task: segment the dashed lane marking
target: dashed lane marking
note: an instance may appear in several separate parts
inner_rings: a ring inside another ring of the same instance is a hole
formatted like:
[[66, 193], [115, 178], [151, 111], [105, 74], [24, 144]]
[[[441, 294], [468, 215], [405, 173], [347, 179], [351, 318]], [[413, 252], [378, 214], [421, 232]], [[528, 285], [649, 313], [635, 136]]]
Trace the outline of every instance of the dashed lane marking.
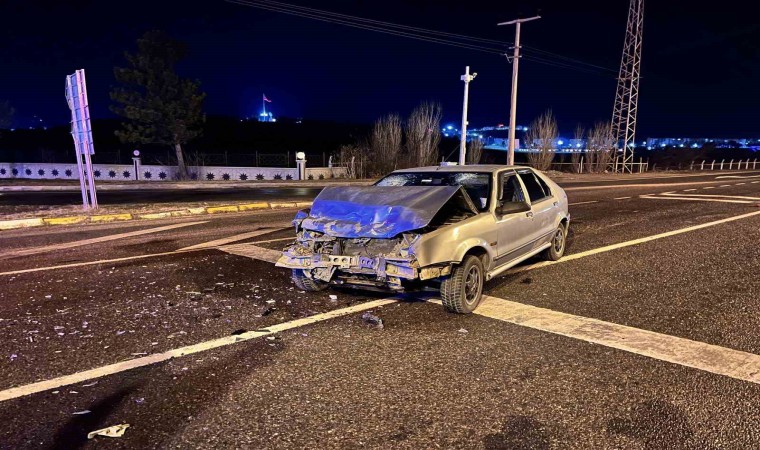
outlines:
[[273, 239], [259, 241], [255, 241], [250, 244], [260, 244], [276, 242], [287, 241], [295, 241], [295, 236], [290, 236], [292, 237], [289, 237]]
[[614, 348], [639, 355], [753, 383], [760, 384], [760, 356], [754, 354], [682, 338], [580, 316], [565, 313], [488, 296], [484, 296], [481, 303], [474, 313], [483, 316], [518, 325]]
[[630, 196], [624, 196], [626, 197], [622, 197], [614, 198], [614, 200], [620, 200], [633, 198]]
[[702, 189], [712, 189], [716, 188], [713, 186], [709, 186], [711, 187], [705, 187]]
[[732, 185], [721, 185], [718, 187], [729, 187]]
[[258, 236], [285, 229], [285, 225], [274, 225], [269, 227], [256, 230], [249, 232], [215, 240], [183, 248], [178, 250], [179, 251], [210, 248], [224, 245]]
[[690, 192], [698, 190], [696, 189], [687, 189], [682, 192]]
[[605, 246], [582, 252], [563, 256], [559, 261], [545, 261], [530, 265], [512, 268], [504, 273], [511, 274], [523, 272], [548, 266], [567, 262], [593, 255], [640, 244], [664, 238], [681, 234], [714, 226], [760, 215], [760, 211], [753, 212], [701, 224], [654, 235]]
[[81, 246], [94, 244], [143, 235], [161, 232], [185, 227], [207, 223], [209, 221], [198, 221], [171, 225], [135, 231], [104, 236], [100, 237], [46, 246], [17, 250], [0, 254], [0, 257], [16, 257], [72, 248]]
[[359, 312], [373, 309], [397, 302], [397, 299], [388, 298], [376, 300], [307, 317], [232, 336], [228, 336], [130, 360], [124, 361], [47, 380], [10, 388], [0, 392], [0, 402], [70, 385], [75, 384], [141, 367], [157, 364], [172, 359], [222, 347], [293, 329]]

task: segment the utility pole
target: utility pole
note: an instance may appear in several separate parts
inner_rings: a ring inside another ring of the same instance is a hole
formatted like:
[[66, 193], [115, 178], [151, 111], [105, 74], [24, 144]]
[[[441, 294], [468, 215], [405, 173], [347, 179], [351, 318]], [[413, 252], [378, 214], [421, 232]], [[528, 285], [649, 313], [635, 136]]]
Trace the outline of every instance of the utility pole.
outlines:
[[520, 35], [521, 23], [536, 20], [542, 18], [538, 16], [528, 18], [512, 20], [508, 22], [498, 23], [498, 26], [516, 24], [516, 31], [513, 57], [512, 61], [513, 67], [511, 96], [510, 119], [508, 145], [508, 165], [514, 165], [515, 137], [516, 118], [517, 96], [518, 74], [520, 51]]
[[469, 74], [469, 66], [466, 66], [465, 74], [461, 76], [460, 80], [464, 81], [464, 88], [463, 111], [461, 131], [461, 137], [459, 159], [459, 165], [462, 166], [466, 164], [466, 136], [468, 121], [467, 122], [468, 102], [468, 96], [469, 82], [473, 80], [477, 75], [477, 73]]

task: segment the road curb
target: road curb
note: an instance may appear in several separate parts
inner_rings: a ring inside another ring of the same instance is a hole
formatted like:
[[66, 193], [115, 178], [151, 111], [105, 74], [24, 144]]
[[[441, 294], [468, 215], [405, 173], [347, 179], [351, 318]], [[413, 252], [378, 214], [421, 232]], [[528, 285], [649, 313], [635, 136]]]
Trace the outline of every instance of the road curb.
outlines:
[[7, 230], [23, 228], [91, 223], [103, 223], [136, 220], [154, 220], [174, 217], [210, 214], [219, 214], [265, 210], [276, 210], [290, 208], [304, 208], [312, 206], [312, 202], [297, 202], [257, 202], [241, 204], [188, 208], [177, 210], [152, 213], [125, 213], [87, 216], [87, 215], [17, 219], [0, 221], [0, 230]]

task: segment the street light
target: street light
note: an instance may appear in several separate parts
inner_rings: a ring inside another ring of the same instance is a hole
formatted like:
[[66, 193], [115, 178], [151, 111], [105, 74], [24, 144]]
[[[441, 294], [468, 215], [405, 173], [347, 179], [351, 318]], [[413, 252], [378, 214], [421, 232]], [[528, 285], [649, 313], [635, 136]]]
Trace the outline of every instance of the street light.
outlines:
[[464, 88], [463, 111], [461, 132], [461, 136], [459, 158], [459, 165], [461, 166], [465, 165], [466, 147], [466, 136], [468, 121], [467, 122], [468, 99], [469, 82], [473, 80], [477, 75], [477, 73], [469, 74], [469, 66], [466, 66], [465, 74], [459, 78], [464, 82]]

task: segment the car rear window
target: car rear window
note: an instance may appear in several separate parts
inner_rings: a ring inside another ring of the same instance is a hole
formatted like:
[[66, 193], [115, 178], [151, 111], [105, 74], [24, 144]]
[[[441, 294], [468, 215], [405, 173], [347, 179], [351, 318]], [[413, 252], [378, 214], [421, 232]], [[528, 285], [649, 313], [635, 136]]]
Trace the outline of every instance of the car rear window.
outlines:
[[535, 203], [542, 200], [550, 195], [548, 187], [545, 183], [528, 170], [518, 172], [518, 173], [528, 192], [528, 195], [532, 203]]

